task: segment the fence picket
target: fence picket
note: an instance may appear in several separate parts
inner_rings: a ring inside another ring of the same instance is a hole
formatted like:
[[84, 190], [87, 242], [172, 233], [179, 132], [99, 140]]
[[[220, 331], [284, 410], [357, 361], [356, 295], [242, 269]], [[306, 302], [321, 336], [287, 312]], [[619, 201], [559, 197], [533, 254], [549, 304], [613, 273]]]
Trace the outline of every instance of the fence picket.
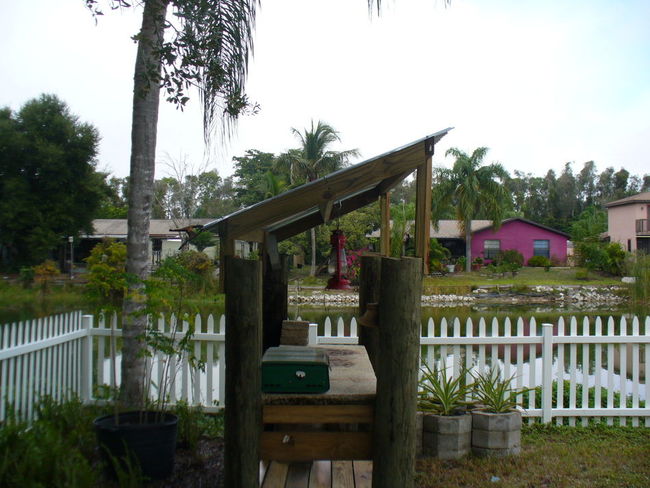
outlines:
[[[538, 345], [530, 343], [529, 352], [529, 383], [526, 387], [537, 386], [537, 360], [536, 362], [537, 355], [536, 353]], [[537, 337], [537, 326], [535, 318], [531, 317], [529, 321], [529, 337]], [[534, 406], [536, 403], [536, 390], [530, 390], [530, 404]], [[528, 422], [533, 423], [535, 419], [529, 417]]]
[[[602, 382], [602, 345], [599, 343], [595, 343], [595, 356], [594, 369], [595, 381], [594, 408], [602, 408], [602, 394], [601, 390]], [[602, 336], [602, 321], [600, 316], [596, 316], [595, 323], [594, 337], [598, 338]], [[600, 417], [596, 417], [594, 420], [599, 423]]]
[[[639, 408], [639, 367], [632, 367], [632, 408]], [[632, 365], [640, 365], [639, 356], [639, 345], [636, 343], [632, 343]], [[632, 335], [636, 338], [639, 334], [639, 322], [638, 317], [634, 317], [632, 323]], [[633, 427], [637, 427], [639, 425], [639, 421], [638, 417], [632, 417], [631, 421]]]
[[[503, 360], [504, 366], [504, 378], [511, 378], [511, 345], [505, 345], [504, 348]], [[511, 322], [509, 317], [504, 318], [504, 337], [506, 338], [511, 337]]]
[[[570, 346], [570, 353], [569, 366], [570, 374], [569, 397], [569, 409], [576, 409], [577, 395], [577, 345], [573, 342]], [[570, 336], [573, 338], [577, 337], [577, 319], [573, 316], [570, 321]], [[575, 426], [575, 417], [569, 417], [569, 426]]]
[[[490, 357], [490, 368], [495, 369], [498, 367], [498, 344], [494, 342], [491, 346]], [[491, 331], [490, 336], [496, 339], [499, 335], [499, 324], [497, 318], [493, 317], [491, 325]]]
[[[523, 344], [517, 344], [517, 355], [516, 380], [516, 385], [517, 389], [521, 389], [523, 385], [523, 368], [524, 356], [523, 352], [524, 348]], [[524, 322], [522, 317], [519, 317], [517, 321], [517, 337], [524, 337]], [[519, 394], [517, 396], [517, 400], [521, 405], [523, 395]], [[531, 405], [531, 408], [534, 408], [534, 405]]]
[[[645, 344], [645, 354], [644, 358], [645, 366], [645, 402], [646, 408], [650, 408], [650, 344]], [[646, 316], [645, 321], [645, 335], [646, 337], [650, 336], [650, 316]], [[645, 426], [650, 428], [650, 416], [646, 416], [645, 421]]]
[[[564, 360], [565, 344], [561, 343], [557, 343], [557, 383], [556, 406], [557, 409], [564, 409], [564, 382], [565, 364]], [[557, 336], [559, 339], [565, 337], [565, 329], [564, 318], [560, 317], [558, 320], [558, 329]], [[562, 425], [564, 420], [563, 418], [558, 416], [556, 420], [556, 425]]]
[[[620, 343], [619, 346], [619, 355], [620, 359], [619, 363], [620, 383], [619, 407], [622, 408], [626, 406], [627, 394], [627, 348], [626, 344]], [[620, 323], [620, 336], [627, 336], [627, 322], [625, 316], [622, 316]], [[619, 420], [621, 426], [627, 425], [627, 417], [620, 417]]]
[[[214, 345], [213, 341], [209, 341], [206, 346], [206, 405], [210, 407], [213, 403], [213, 396], [214, 380], [213, 375], [214, 353]], [[214, 318], [212, 314], [207, 316], [206, 332], [209, 336], [215, 334], [214, 325]]]
[[[607, 408], [611, 410], [614, 406], [614, 345], [610, 343], [607, 347], [607, 365], [608, 387]], [[608, 319], [608, 336], [614, 336], [615, 332], [614, 323], [614, 319], [610, 316]], [[613, 425], [613, 418], [608, 416], [607, 423], [609, 426]]]
[[[471, 370], [473, 366], [474, 361], [473, 352], [473, 346], [468, 343], [465, 347], [465, 367], [467, 371], [466, 381], [468, 384], [472, 381]], [[472, 319], [468, 317], [466, 321], [465, 331], [466, 330], [465, 336], [469, 341], [473, 336], [473, 324]]]
[[[478, 347], [478, 365], [479, 373], [482, 374], [486, 371], [486, 357], [485, 344], [480, 344]], [[479, 320], [479, 330], [478, 337], [483, 338], [487, 336], [486, 329], [486, 324], [485, 320], [482, 316]]]
[[[585, 343], [582, 347], [582, 372], [583, 376], [582, 387], [582, 408], [587, 410], [589, 399], [589, 382], [588, 382], [590, 366], [589, 355], [589, 344]], [[588, 317], [583, 317], [583, 323], [582, 336], [590, 336], [590, 325]], [[582, 417], [582, 426], [588, 426], [588, 417]]]

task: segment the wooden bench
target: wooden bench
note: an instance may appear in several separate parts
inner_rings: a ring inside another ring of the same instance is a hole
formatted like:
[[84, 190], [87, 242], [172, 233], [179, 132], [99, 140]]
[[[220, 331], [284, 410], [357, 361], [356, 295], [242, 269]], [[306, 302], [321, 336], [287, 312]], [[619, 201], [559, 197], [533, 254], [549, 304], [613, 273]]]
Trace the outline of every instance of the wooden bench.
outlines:
[[372, 460], [372, 430], [376, 389], [376, 379], [364, 346], [329, 346], [317, 346], [327, 350], [330, 361], [330, 390], [320, 394], [264, 394], [262, 399], [263, 407], [263, 425], [261, 437], [261, 459], [286, 462], [324, 460]]

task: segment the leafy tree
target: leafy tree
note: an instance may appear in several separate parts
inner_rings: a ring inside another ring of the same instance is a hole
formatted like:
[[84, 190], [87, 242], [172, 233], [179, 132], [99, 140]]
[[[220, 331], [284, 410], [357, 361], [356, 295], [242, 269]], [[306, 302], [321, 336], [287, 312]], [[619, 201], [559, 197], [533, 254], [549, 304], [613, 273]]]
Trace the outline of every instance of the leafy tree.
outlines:
[[595, 242], [599, 240], [601, 234], [607, 230], [607, 215], [605, 211], [595, 206], [591, 206], [582, 212], [578, 218], [571, 224], [571, 238], [574, 243], [585, 241]]
[[[314, 181], [320, 177], [346, 166], [350, 158], [359, 155], [357, 149], [342, 151], [333, 151], [329, 149], [330, 145], [340, 140], [339, 133], [326, 123], [319, 120], [315, 128], [313, 120], [310, 129], [305, 129], [302, 133], [293, 127], [291, 131], [299, 140], [302, 147], [290, 151], [280, 156], [277, 161], [275, 167], [289, 171], [291, 183], [308, 182]], [[311, 228], [311, 267], [310, 276], [316, 276], [316, 242], [315, 229]]]
[[281, 174], [275, 166], [276, 158], [274, 154], [262, 152], [255, 149], [250, 149], [246, 151], [244, 156], [233, 157], [235, 170], [233, 175], [235, 179], [235, 190], [238, 202], [243, 208], [259, 202], [267, 198], [264, 183], [266, 176], [269, 172], [275, 176], [279, 176]]
[[[257, 0], [143, 0], [142, 30], [135, 36], [138, 46], [134, 76], [134, 92], [132, 117], [131, 164], [130, 178], [127, 247], [127, 273], [140, 278], [132, 283], [124, 305], [124, 345], [122, 357], [122, 398], [127, 404], [136, 405], [143, 396], [142, 378], [145, 371], [145, 360], [141, 353], [145, 345], [141, 339], [146, 327], [146, 318], [142, 313], [145, 307], [141, 296], [144, 291], [144, 281], [148, 272], [148, 233], [153, 196], [158, 109], [161, 88], [166, 95], [167, 100], [181, 107], [188, 101], [187, 90], [191, 87], [199, 87], [203, 108], [205, 136], [208, 140], [214, 124], [219, 119], [225, 121], [224, 130], [228, 129], [240, 113], [250, 107], [244, 89], [249, 53], [252, 48], [252, 34]], [[110, 8], [128, 8], [132, 4], [124, 0], [107, 0]], [[96, 16], [101, 14], [98, 0], [83, 0]], [[173, 20], [166, 19], [169, 5], [173, 12]]]
[[104, 311], [116, 311], [121, 308], [125, 292], [127, 288], [127, 276], [125, 271], [126, 257], [126, 248], [125, 244], [106, 239], [96, 245], [91, 251], [90, 255], [85, 260], [88, 266], [88, 281], [85, 291], [88, 297], [97, 304], [98, 308]]
[[502, 165], [498, 163], [481, 166], [489, 148], [479, 147], [469, 155], [456, 148], [451, 148], [445, 153], [456, 158], [452, 169], [441, 168], [436, 170], [436, 184], [433, 189], [432, 202], [433, 208], [432, 219], [437, 222], [442, 211], [450, 206], [455, 207], [456, 215], [464, 231], [466, 246], [466, 271], [471, 271], [471, 221], [481, 212], [493, 221], [493, 227], [498, 228], [509, 206], [510, 196], [506, 188], [503, 184], [508, 175]]
[[60, 99], [53, 95], [43, 95], [29, 101], [16, 113], [7, 108], [0, 110], [0, 230], [0, 247], [4, 265], [15, 269], [23, 265], [32, 265], [48, 257], [62, 242], [63, 237], [78, 235], [82, 231], [92, 232], [92, 220], [108, 190], [103, 174], [96, 172], [96, 159], [99, 136], [95, 127], [78, 119]]

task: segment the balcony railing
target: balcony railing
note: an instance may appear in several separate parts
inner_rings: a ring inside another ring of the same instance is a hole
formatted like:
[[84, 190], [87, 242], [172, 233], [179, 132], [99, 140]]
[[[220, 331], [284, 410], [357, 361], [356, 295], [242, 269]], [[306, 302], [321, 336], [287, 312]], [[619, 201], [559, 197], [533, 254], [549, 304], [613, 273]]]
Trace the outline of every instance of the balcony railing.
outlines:
[[649, 234], [650, 232], [650, 220], [648, 219], [637, 219], [636, 222], [636, 234]]

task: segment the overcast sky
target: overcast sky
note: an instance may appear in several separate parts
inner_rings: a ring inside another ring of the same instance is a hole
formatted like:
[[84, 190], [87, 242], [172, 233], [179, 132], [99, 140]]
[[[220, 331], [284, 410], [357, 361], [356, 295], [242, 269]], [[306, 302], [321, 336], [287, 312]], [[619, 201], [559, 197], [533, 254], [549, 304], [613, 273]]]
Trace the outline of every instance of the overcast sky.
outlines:
[[[232, 158], [249, 149], [278, 153], [298, 145], [289, 128], [303, 129], [313, 120], [324, 120], [341, 132], [342, 142], [338, 149], [360, 149], [362, 161], [447, 127], [456, 127], [437, 145], [434, 166], [449, 166], [452, 161], [443, 154], [449, 146], [470, 152], [478, 146], [489, 146], [488, 162], [499, 161], [510, 171], [517, 169], [539, 175], [573, 161], [577, 173], [585, 161], [594, 160], [598, 169], [622, 166], [637, 175], [650, 174], [650, 0], [455, 0], [446, 8], [441, 0], [384, 0], [382, 16], [370, 18], [365, 0], [264, 0], [256, 18], [255, 47], [247, 88], [250, 99], [261, 105], [260, 114], [240, 120], [237, 132], [226, 148], [217, 138], [212, 152], [204, 152], [200, 110], [194, 102], [182, 113], [165, 103], [160, 107], [158, 158], [189, 159], [196, 168], [203, 162], [223, 176], [233, 173]], [[81, 120], [95, 124], [102, 137], [98, 167], [117, 176], [128, 176], [133, 69], [136, 47], [129, 37], [138, 31], [141, 11], [108, 12], [95, 23], [81, 0], [1, 1], [0, 13], [0, 105], [15, 109], [43, 92], [57, 94]], [[157, 178], [165, 173], [165, 166], [159, 166]]]

